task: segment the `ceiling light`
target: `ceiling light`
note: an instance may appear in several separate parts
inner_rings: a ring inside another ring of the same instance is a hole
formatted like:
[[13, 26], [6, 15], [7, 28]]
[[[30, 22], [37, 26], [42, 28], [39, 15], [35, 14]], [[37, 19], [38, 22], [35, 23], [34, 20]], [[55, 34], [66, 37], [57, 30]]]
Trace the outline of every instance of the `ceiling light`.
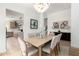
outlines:
[[33, 5], [36, 11], [42, 13], [44, 12], [49, 8], [50, 4], [48, 3], [37, 3]]

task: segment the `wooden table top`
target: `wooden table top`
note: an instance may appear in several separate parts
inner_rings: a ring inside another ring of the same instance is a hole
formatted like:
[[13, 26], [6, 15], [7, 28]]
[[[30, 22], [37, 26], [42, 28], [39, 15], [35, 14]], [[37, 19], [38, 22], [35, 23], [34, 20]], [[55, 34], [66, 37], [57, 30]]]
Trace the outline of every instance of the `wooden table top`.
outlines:
[[26, 42], [30, 43], [31, 44], [36, 47], [39, 47], [48, 42], [51, 40], [51, 37], [50, 36], [43, 38], [39, 38], [35, 37], [27, 39]]

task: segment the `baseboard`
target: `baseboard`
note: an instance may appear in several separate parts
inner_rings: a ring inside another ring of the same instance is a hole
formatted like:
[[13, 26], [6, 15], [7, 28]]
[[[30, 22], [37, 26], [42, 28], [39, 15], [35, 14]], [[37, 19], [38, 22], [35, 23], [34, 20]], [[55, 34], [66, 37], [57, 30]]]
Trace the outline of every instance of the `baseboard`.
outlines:
[[72, 56], [79, 56], [79, 48], [70, 47], [69, 51], [69, 55]]

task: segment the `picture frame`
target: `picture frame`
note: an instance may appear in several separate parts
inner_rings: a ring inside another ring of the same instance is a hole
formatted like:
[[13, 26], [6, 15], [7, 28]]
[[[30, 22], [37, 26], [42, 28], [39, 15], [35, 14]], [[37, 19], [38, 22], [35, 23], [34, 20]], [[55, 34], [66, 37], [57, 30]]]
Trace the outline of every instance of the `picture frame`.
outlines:
[[70, 27], [69, 26], [69, 22], [67, 21], [62, 21], [60, 25], [60, 29], [69, 29]]
[[32, 19], [30, 19], [30, 29], [38, 29], [38, 20]]
[[59, 29], [59, 23], [57, 22], [53, 22], [53, 29]]

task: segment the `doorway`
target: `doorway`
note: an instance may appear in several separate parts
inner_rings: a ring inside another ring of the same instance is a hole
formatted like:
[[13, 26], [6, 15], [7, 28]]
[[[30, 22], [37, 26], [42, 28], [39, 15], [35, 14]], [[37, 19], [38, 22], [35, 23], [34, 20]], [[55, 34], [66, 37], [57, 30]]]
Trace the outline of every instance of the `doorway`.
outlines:
[[45, 34], [46, 36], [48, 32], [47, 31], [48, 27], [47, 24], [48, 26], [47, 20], [49, 19], [45, 18], [44, 19], [44, 26], [45, 30]]
[[8, 9], [6, 9], [6, 32], [7, 46], [7, 52], [8, 54], [6, 55], [16, 55], [14, 56], [19, 55], [21, 55], [21, 51], [19, 46], [18, 39], [15, 37], [18, 36], [14, 33], [20, 34], [20, 35], [22, 38], [23, 40], [23, 26], [24, 22], [23, 19], [24, 15], [18, 12]]

